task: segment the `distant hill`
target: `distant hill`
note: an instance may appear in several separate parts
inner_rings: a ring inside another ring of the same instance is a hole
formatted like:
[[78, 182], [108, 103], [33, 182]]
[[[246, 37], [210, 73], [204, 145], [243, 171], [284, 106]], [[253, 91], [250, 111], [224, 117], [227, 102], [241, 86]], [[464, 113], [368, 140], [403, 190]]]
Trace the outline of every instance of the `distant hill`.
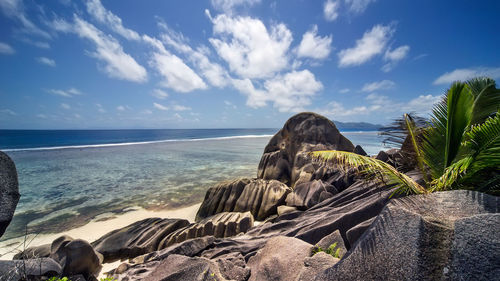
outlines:
[[383, 125], [367, 123], [365, 122], [344, 122], [336, 121], [332, 120], [340, 131], [377, 131], [381, 128], [384, 127]]

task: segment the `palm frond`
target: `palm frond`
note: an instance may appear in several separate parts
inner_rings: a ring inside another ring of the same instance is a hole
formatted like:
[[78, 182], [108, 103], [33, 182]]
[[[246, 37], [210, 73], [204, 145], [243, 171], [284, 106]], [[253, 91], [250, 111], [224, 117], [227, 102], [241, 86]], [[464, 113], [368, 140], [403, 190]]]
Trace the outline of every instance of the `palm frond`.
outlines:
[[394, 193], [403, 194], [416, 194], [427, 193], [427, 190], [405, 174], [399, 172], [392, 166], [382, 161], [350, 152], [332, 150], [330, 151], [318, 151], [312, 152], [312, 158], [335, 165], [340, 169], [346, 171], [349, 169], [356, 169], [366, 180], [378, 182], [390, 186], [396, 186], [396, 189]]
[[472, 108], [472, 112], [471, 116], [470, 125], [476, 125], [481, 123], [500, 109], [500, 89], [496, 89], [496, 85], [494, 80], [489, 78], [476, 78], [468, 81], [467, 84], [469, 86], [474, 97], [474, 102]]
[[433, 107], [431, 118], [428, 127], [424, 130], [422, 146], [423, 156], [425, 164], [429, 167], [432, 178], [438, 178], [443, 174], [445, 167], [444, 163], [445, 155], [446, 138], [447, 118], [447, 98], [445, 95], [442, 100]]

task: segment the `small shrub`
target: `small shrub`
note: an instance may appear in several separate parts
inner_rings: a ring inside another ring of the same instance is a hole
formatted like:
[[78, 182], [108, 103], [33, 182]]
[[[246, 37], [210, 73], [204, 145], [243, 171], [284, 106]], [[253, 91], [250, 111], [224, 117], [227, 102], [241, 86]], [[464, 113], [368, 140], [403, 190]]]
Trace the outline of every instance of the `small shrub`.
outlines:
[[313, 255], [318, 253], [320, 252], [324, 252], [336, 258], [341, 258], [340, 253], [341, 248], [337, 248], [337, 242], [336, 242], [332, 244], [326, 249], [323, 249], [320, 247], [313, 249]]

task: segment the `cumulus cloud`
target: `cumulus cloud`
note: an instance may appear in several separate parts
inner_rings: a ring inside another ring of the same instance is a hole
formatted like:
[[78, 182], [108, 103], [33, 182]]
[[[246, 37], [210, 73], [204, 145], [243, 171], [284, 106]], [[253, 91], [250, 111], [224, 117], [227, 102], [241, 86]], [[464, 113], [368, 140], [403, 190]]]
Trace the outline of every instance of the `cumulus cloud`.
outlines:
[[166, 99], [168, 96], [168, 94], [164, 91], [160, 89], [154, 89], [152, 93], [153, 96], [159, 99]]
[[237, 7], [242, 6], [250, 7], [251, 6], [261, 2], [261, 0], [211, 0], [212, 5], [214, 8], [227, 14], [232, 14]]
[[9, 45], [5, 43], [1, 42], [0, 43], [0, 54], [11, 55], [15, 53], [15, 50]]
[[138, 33], [133, 30], [124, 27], [120, 18], [105, 8], [102, 4], [100, 0], [90, 0], [86, 2], [87, 12], [95, 19], [100, 23], [105, 24], [115, 32], [119, 34], [125, 38], [129, 40], [140, 40], [141, 38]]
[[133, 57], [123, 51], [122, 47], [116, 39], [109, 35], [105, 34], [93, 25], [75, 15], [74, 20], [75, 20], [74, 31], [82, 38], [88, 39], [90, 41], [96, 46], [96, 52], [89, 52], [89, 55], [105, 63], [102, 69], [109, 77], [141, 83], [147, 81], [147, 73], [145, 68], [138, 63], [136, 61]]
[[340, 2], [338, 1], [328, 0], [324, 3], [323, 10], [324, 16], [327, 21], [334, 21], [339, 16], [338, 11], [340, 4]]
[[350, 12], [358, 14], [363, 13], [366, 9], [370, 3], [374, 3], [377, 0], [345, 0], [345, 2]]
[[376, 25], [370, 30], [364, 33], [363, 37], [357, 40], [354, 47], [342, 50], [338, 53], [339, 59], [339, 66], [342, 67], [354, 66], [362, 64], [368, 61], [377, 55], [382, 53], [386, 46], [389, 40], [392, 36], [394, 32], [394, 27], [391, 25], [383, 26], [385, 25]]
[[323, 85], [315, 77], [310, 71], [306, 70], [300, 71], [293, 71], [283, 75], [279, 75], [264, 82], [263, 89], [256, 89], [250, 79], [237, 79], [233, 80], [234, 87], [247, 96], [247, 105], [256, 108], [265, 106], [268, 102], [272, 102], [274, 107], [281, 112], [296, 112], [304, 110], [304, 107], [311, 104], [311, 98], [319, 91], [323, 89]]
[[157, 103], [153, 103], [154, 108], [159, 109], [157, 110], [167, 111], [168, 109], [169, 108], [161, 104]]
[[308, 31], [303, 35], [302, 40], [297, 50], [297, 57], [307, 57], [315, 59], [323, 59], [327, 58], [331, 51], [332, 36], [331, 35], [323, 37], [317, 36], [317, 32], [318, 30], [317, 25], [314, 25], [312, 29]]
[[388, 49], [386, 51], [384, 55], [384, 60], [389, 62], [387, 62], [382, 68], [383, 72], [388, 72], [394, 68], [400, 60], [404, 59], [408, 54], [410, 49], [409, 45], [404, 45], [392, 50]]
[[384, 90], [393, 88], [395, 85], [396, 84], [392, 81], [388, 80], [381, 80], [383, 81], [379, 81], [365, 84], [362, 89], [363, 92], [373, 92], [379, 90]]
[[449, 84], [455, 81], [464, 81], [474, 77], [478, 77], [483, 76], [489, 77], [493, 79], [500, 79], [500, 67], [474, 67], [472, 68], [468, 68], [456, 69], [450, 72], [447, 72], [437, 78], [433, 83], [435, 85], [445, 84]]
[[243, 78], [268, 78], [287, 67], [288, 63], [287, 52], [292, 41], [292, 34], [288, 28], [283, 24], [273, 24], [269, 31], [266, 27], [260, 20], [249, 17], [233, 17], [223, 14], [214, 18], [210, 17], [212, 21], [214, 37], [209, 39], [210, 42], [220, 57], [228, 63], [230, 69]]
[[74, 88], [71, 88], [67, 90], [55, 89], [51, 89], [45, 90], [49, 93], [54, 95], [58, 95], [64, 97], [72, 97], [83, 94], [78, 89]]
[[19, 23], [22, 27], [20, 31], [25, 33], [42, 37], [46, 39], [50, 39], [51, 38], [50, 34], [43, 30], [32, 22], [26, 15], [25, 8], [22, 0], [2, 0], [0, 3], [0, 8], [5, 16], [15, 20]]
[[45, 57], [40, 57], [36, 58], [36, 61], [40, 63], [48, 66], [55, 67], [56, 65], [55, 61], [52, 59]]
[[406, 105], [402, 106], [402, 111], [405, 112], [412, 112], [412, 111], [423, 114], [428, 114], [431, 112], [433, 105], [441, 101], [442, 97], [442, 96], [438, 95], [434, 96], [430, 95], [420, 95], [420, 96], [409, 101]]

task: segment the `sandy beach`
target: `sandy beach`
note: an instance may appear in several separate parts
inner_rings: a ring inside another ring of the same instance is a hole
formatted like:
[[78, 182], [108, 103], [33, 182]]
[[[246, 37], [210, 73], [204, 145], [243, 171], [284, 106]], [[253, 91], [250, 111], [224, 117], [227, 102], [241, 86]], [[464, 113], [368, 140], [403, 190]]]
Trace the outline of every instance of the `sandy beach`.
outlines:
[[[60, 233], [55, 234], [29, 235], [26, 240], [26, 248], [50, 243], [57, 238], [63, 235], [67, 235], [75, 239], [82, 239], [91, 242], [99, 238], [109, 232], [126, 226], [134, 222], [144, 219], [153, 217], [168, 218], [175, 218], [186, 219], [193, 223], [197, 211], [201, 203], [194, 205], [174, 210], [154, 211], [149, 211], [142, 208], [134, 208], [134, 210], [120, 215], [114, 215], [111, 219], [103, 220], [108, 214], [103, 214], [83, 226]], [[5, 260], [10, 260], [17, 253], [24, 248], [24, 236], [0, 242], [0, 259]], [[103, 264], [103, 268], [101, 271], [101, 275], [117, 266], [122, 262], [118, 261], [113, 263]]]

